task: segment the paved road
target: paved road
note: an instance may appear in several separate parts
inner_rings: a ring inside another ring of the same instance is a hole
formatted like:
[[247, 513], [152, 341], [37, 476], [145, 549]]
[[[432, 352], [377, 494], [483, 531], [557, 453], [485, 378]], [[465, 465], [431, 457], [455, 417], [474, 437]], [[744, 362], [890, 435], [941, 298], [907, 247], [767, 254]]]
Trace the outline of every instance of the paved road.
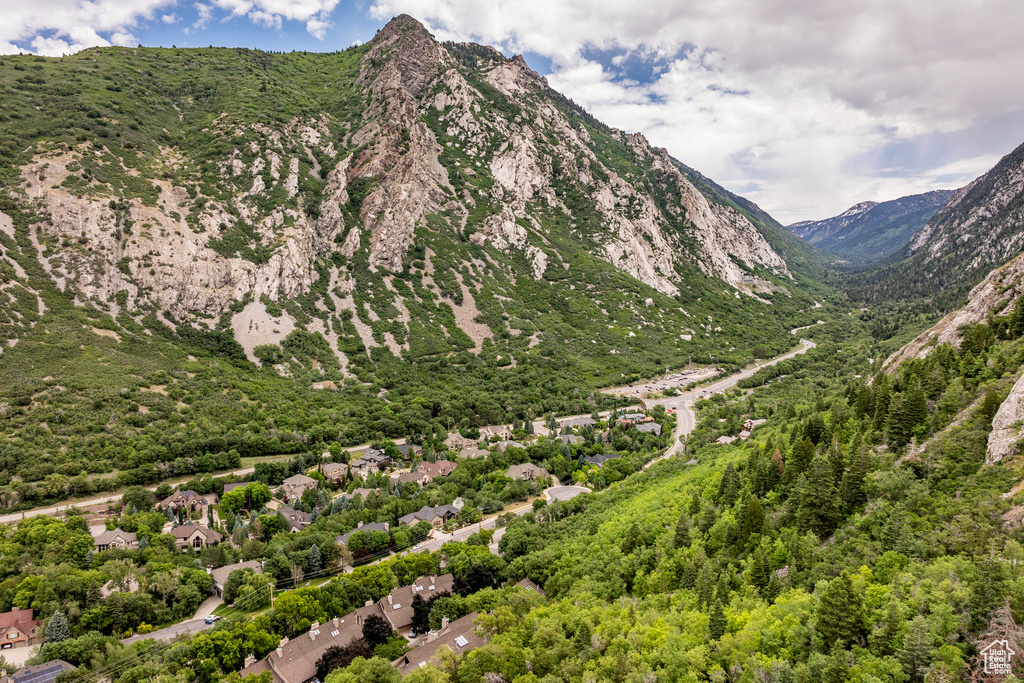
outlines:
[[754, 365], [734, 374], [674, 397], [650, 400], [645, 402], [648, 406], [663, 405], [667, 408], [675, 408], [677, 423], [672, 443], [664, 455], [647, 463], [644, 470], [656, 462], [672, 456], [682, 448], [681, 436], [692, 433], [696, 424], [696, 416], [692, 408], [695, 392], [699, 397], [726, 391], [736, 386], [739, 381], [751, 377], [762, 368], [771, 366], [804, 353], [816, 347], [816, 342], [801, 338], [800, 344], [796, 349], [768, 361]]
[[202, 602], [195, 615], [192, 619], [169, 626], [147, 634], [133, 636], [122, 641], [126, 644], [145, 639], [154, 639], [162, 641], [169, 641], [180, 634], [194, 634], [209, 627], [205, 622], [205, 618], [213, 613], [214, 609], [223, 602], [219, 597], [213, 596]]
[[557, 502], [569, 500], [584, 493], [591, 493], [592, 491], [588, 488], [580, 486], [554, 486], [545, 490], [544, 493], [549, 502]]

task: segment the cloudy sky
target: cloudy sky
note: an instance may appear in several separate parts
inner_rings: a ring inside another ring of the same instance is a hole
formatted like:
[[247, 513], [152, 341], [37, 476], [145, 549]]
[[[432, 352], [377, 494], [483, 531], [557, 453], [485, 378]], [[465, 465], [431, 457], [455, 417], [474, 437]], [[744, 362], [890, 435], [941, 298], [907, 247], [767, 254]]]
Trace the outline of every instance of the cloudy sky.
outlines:
[[751, 198], [784, 223], [833, 215], [862, 200], [884, 200], [931, 189], [959, 187], [983, 172], [1024, 140], [1024, 1], [1005, 0], [495, 0], [0, 0], [0, 51], [58, 55], [97, 45], [249, 46], [270, 50], [334, 50], [367, 40], [393, 15], [404, 12], [419, 18], [441, 39], [472, 40], [497, 46], [507, 54], [521, 53], [549, 82], [609, 124], [628, 131], [642, 131], [655, 144], [733, 190]]

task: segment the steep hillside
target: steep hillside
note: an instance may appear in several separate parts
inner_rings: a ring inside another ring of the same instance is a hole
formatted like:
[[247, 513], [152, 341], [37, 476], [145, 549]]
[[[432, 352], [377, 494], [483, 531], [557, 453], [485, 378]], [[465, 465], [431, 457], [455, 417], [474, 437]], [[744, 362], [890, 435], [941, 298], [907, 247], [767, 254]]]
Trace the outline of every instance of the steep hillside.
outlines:
[[872, 302], [878, 301], [909, 300], [923, 303], [944, 312], [962, 305], [965, 296], [991, 269], [1006, 262], [1024, 249], [1024, 144], [1001, 159], [994, 168], [954, 194], [908, 244], [881, 267], [846, 278], [849, 295], [858, 300]]
[[[0, 330], [7, 343], [0, 357], [0, 404], [11, 428], [0, 437], [0, 455], [13, 484], [131, 469], [147, 480], [224, 466], [233, 450], [242, 457], [316, 449], [324, 441], [428, 433], [550, 412], [589, 410], [593, 388], [697, 360], [731, 366], [790, 346], [789, 328], [815, 321], [809, 307], [827, 294], [809, 261], [786, 262], [793, 244], [762, 211], [694, 184], [665, 150], [652, 148], [642, 136], [610, 129], [549, 87], [524, 61], [475, 44], [440, 44], [414, 19], [399, 16], [367, 44], [334, 54], [271, 54], [244, 49], [97, 49], [61, 59], [0, 57], [0, 265], [3, 275]], [[170, 448], [169, 434], [188, 445]]]
[[894, 254], [910, 242], [912, 238], [953, 195], [953, 191], [939, 190], [880, 203], [876, 202], [863, 202], [832, 218], [814, 221], [805, 221], [786, 226], [789, 230], [811, 244], [839, 255], [853, 263], [868, 263], [884, 259]]

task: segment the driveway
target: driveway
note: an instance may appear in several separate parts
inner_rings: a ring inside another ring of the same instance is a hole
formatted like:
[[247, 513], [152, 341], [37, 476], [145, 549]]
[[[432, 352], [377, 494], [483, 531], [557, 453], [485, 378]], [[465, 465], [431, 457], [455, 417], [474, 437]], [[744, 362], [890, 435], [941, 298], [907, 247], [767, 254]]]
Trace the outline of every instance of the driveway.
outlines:
[[580, 486], [553, 486], [544, 491], [545, 498], [551, 503], [569, 500], [583, 493], [592, 493], [590, 489]]

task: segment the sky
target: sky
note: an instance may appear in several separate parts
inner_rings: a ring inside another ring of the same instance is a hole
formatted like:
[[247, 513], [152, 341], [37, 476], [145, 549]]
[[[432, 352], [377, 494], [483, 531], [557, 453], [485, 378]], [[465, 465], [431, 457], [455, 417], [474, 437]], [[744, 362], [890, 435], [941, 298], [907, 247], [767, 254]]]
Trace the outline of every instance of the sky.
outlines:
[[629, 132], [640, 131], [653, 143], [731, 190], [752, 199], [783, 223], [829, 217], [863, 200], [882, 201], [934, 189], [960, 187], [981, 174], [1024, 140], [1024, 43], [1018, 35], [1024, 24], [1024, 2], [1013, 0], [437, 0], [0, 0], [0, 53], [25, 52], [57, 56], [96, 46], [243, 46], [278, 51], [299, 50], [334, 51], [367, 41], [394, 15], [408, 12], [442, 40], [469, 40], [496, 46], [508, 55], [520, 54], [555, 87], [610, 125]]

